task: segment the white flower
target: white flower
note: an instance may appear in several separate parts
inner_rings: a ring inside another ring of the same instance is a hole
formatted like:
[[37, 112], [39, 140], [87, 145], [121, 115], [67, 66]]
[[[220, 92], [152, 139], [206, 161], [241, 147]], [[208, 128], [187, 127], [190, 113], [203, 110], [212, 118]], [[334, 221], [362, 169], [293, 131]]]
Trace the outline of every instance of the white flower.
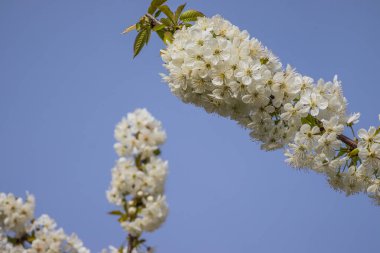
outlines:
[[339, 140], [337, 140], [336, 134], [332, 133], [333, 134], [324, 134], [320, 139], [319, 137], [317, 149], [319, 153], [323, 153], [328, 157], [332, 157], [335, 155], [335, 151], [338, 150], [341, 144]]
[[310, 125], [306, 124], [305, 124], [301, 126], [300, 130], [296, 136], [296, 140], [297, 140], [300, 142], [305, 143], [308, 147], [312, 146], [317, 142], [320, 137], [319, 132], [320, 134], [320, 130], [317, 126], [311, 127]]
[[258, 80], [261, 78], [261, 74], [260, 70], [262, 65], [258, 62], [248, 61], [240, 61], [238, 68], [236, 72], [235, 77], [239, 78], [244, 85], [249, 85], [251, 84], [253, 80]]
[[248, 89], [248, 94], [243, 96], [242, 95], [242, 100], [244, 103], [248, 103], [252, 104], [257, 107], [262, 107], [267, 106], [270, 100], [269, 97], [270, 93], [268, 91], [260, 89], [258, 89], [253, 86], [249, 86]]
[[325, 129], [325, 134], [333, 134], [338, 135], [342, 133], [344, 129], [344, 127], [343, 125], [339, 123], [339, 117], [335, 116], [328, 120], [322, 119], [323, 125], [324, 131]]
[[367, 148], [364, 148], [360, 147], [359, 150], [359, 156], [362, 160], [363, 161], [363, 165], [370, 168], [378, 169], [380, 165], [380, 144], [376, 143], [371, 145]]
[[325, 99], [320, 95], [313, 92], [306, 92], [304, 96], [301, 97], [300, 103], [304, 105], [305, 109], [306, 107], [312, 116], [316, 116], [318, 115], [320, 110], [323, 110], [327, 108], [328, 104], [327, 100]]
[[332, 174], [337, 172], [335, 171], [342, 166], [346, 162], [348, 158], [347, 157], [340, 159], [333, 159], [328, 157], [323, 153], [321, 153], [314, 158], [314, 161], [312, 169], [313, 169], [318, 172], [324, 172], [328, 174]]
[[372, 184], [367, 188], [367, 192], [374, 195], [380, 195], [380, 181], [379, 179], [375, 179], [377, 180], [374, 180], [373, 184]]
[[347, 118], [346, 124], [349, 126], [351, 126], [358, 123], [359, 122], [360, 114], [361, 113], [354, 113], [350, 115], [351, 116]]
[[302, 104], [300, 103], [296, 103], [294, 106], [290, 103], [286, 103], [283, 108], [284, 108], [284, 113], [281, 114], [281, 118], [288, 121], [294, 120], [292, 119], [298, 120], [302, 117], [305, 117], [307, 113], [304, 109]]
[[212, 62], [213, 65], [217, 65], [219, 62], [223, 61], [227, 61], [230, 57], [229, 45], [230, 43], [227, 39], [221, 38], [220, 37], [215, 40], [208, 40], [206, 43], [204, 53], [204, 57]]
[[358, 137], [360, 138], [359, 142], [359, 146], [366, 147], [374, 143], [380, 143], [380, 134], [379, 136], [376, 132], [376, 128], [372, 126], [371, 126], [368, 131], [364, 129], [360, 129], [358, 132]]

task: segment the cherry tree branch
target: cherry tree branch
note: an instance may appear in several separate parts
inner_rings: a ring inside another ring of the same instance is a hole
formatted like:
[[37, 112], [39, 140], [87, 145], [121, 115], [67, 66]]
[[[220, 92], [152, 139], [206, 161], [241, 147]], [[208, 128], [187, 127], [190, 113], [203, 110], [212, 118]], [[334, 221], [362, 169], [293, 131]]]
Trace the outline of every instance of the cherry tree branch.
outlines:
[[144, 16], [148, 18], [151, 23], [153, 27], [157, 25], [162, 25], [162, 22], [161, 22], [152, 15], [148, 13], [147, 12]]
[[337, 140], [338, 139], [344, 143], [349, 146], [353, 149], [356, 149], [357, 147], [357, 143], [353, 140], [346, 136], [342, 134], [341, 134], [337, 136]]

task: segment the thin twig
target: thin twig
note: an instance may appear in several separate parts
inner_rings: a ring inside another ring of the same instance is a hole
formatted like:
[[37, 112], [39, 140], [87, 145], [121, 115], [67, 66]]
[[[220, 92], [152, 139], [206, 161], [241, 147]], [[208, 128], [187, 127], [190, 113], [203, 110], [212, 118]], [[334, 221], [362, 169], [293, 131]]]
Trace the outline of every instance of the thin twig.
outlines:
[[129, 234], [128, 237], [128, 244], [127, 253], [132, 253], [133, 249], [134, 249], [133, 245], [134, 243], [135, 237], [133, 237], [133, 236]]
[[153, 26], [160, 25], [162, 25], [162, 22], [161, 22], [152, 15], [148, 13], [146, 13], [145, 16], [146, 17], [149, 19]]

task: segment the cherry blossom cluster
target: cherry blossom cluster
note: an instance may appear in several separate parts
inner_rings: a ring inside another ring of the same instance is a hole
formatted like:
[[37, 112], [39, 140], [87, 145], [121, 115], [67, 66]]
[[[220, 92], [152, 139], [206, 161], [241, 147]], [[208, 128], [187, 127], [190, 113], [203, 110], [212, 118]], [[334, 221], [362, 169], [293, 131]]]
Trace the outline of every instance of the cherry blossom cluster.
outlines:
[[[115, 129], [115, 136], [116, 142], [114, 147], [119, 157], [112, 171], [112, 180], [107, 195], [109, 202], [121, 207], [124, 211], [114, 211], [110, 213], [120, 216], [119, 221], [121, 225], [132, 237], [136, 239], [145, 231], [151, 232], [159, 228], [166, 218], [168, 213], [168, 208], [164, 194], [164, 186], [168, 169], [168, 163], [157, 156], [160, 154], [159, 146], [163, 144], [166, 138], [165, 131], [161, 128], [161, 123], [154, 118], [146, 109], [138, 109], [130, 113], [119, 122]], [[111, 247], [109, 252], [114, 252]], [[140, 244], [137, 240], [134, 244]]]
[[13, 194], [8, 194], [0, 193], [0, 252], [5, 253], [43, 253], [47, 252], [62, 253], [89, 253], [90, 251], [84, 247], [82, 241], [74, 234], [70, 235], [66, 235], [61, 227], [58, 229], [55, 221], [45, 214], [36, 219], [34, 217], [35, 200], [33, 196], [28, 193], [25, 202], [20, 198], [16, 198]]
[[262, 149], [267, 150], [285, 148], [286, 161], [294, 167], [311, 169], [326, 176], [332, 187], [350, 194], [361, 192], [366, 192], [375, 199], [380, 200], [380, 186], [378, 178], [379, 158], [380, 150], [376, 128], [372, 128], [368, 131], [359, 130], [359, 139], [349, 140], [343, 135], [345, 127], [352, 128], [358, 122], [359, 114], [354, 114], [349, 117], [346, 116], [346, 100], [343, 94], [340, 82], [336, 76], [332, 81], [325, 81], [321, 79], [316, 82], [310, 77], [301, 75], [288, 65], [284, 69], [278, 58], [257, 40], [219, 16], [209, 18], [203, 17], [198, 19], [193, 26], [179, 30], [174, 35], [173, 43], [160, 52], [168, 73], [162, 77], [173, 93], [186, 103], [191, 103], [204, 108], [208, 112], [215, 113], [234, 120], [244, 127], [251, 130], [250, 135], [254, 140], [261, 142]]
[[[358, 132], [359, 141], [358, 144], [358, 156], [361, 160], [362, 164], [360, 165], [361, 169], [359, 173], [361, 177], [366, 184], [364, 184], [370, 197], [372, 198], [380, 205], [380, 148], [380, 138], [379, 131], [380, 133], [380, 128], [376, 128], [371, 126], [368, 131], [364, 129], [360, 129]], [[373, 179], [373, 175], [375, 176]]]

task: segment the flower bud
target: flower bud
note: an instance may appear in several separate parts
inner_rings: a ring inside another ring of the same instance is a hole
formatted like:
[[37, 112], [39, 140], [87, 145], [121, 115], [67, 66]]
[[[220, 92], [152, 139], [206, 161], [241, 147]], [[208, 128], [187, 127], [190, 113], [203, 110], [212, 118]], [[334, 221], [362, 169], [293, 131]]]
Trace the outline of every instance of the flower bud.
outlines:
[[129, 207], [128, 209], [128, 213], [131, 214], [135, 214], [136, 212], [136, 208], [134, 207]]

